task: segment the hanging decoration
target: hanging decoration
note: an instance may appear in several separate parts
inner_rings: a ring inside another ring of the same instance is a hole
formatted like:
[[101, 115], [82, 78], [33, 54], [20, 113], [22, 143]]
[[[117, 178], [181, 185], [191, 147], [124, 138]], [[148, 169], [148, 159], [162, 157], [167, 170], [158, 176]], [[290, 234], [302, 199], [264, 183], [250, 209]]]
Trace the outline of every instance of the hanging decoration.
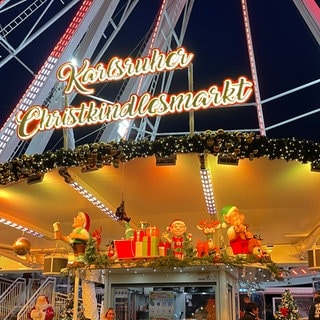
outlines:
[[20, 237], [14, 242], [13, 247], [13, 251], [18, 255], [23, 256], [29, 254], [30, 254], [31, 245], [30, 241], [26, 238], [24, 237]]
[[139, 141], [123, 141], [106, 143], [106, 142], [87, 144], [77, 147], [73, 150], [60, 149], [54, 152], [48, 151], [41, 154], [29, 155], [22, 155], [21, 158], [16, 158], [5, 163], [0, 164], [0, 184], [5, 185], [27, 179], [34, 174], [44, 174], [55, 168], [80, 167], [85, 167], [87, 166], [99, 168], [112, 165], [118, 169], [119, 163], [128, 161], [140, 157], [142, 158], [150, 156], [167, 156], [179, 153], [197, 153], [201, 154], [205, 153], [217, 156], [230, 156], [236, 159], [246, 159], [253, 160], [257, 158], [264, 157], [270, 160], [281, 159], [288, 161], [298, 161], [302, 163], [309, 163], [314, 167], [320, 167], [320, 144], [312, 141], [304, 140], [298, 140], [294, 138], [271, 139], [254, 132], [226, 132], [221, 129], [217, 131], [206, 131], [205, 133], [199, 134], [180, 136], [170, 136], [158, 139], [154, 141], [145, 140]]
[[128, 217], [125, 210], [125, 204], [123, 200], [122, 201], [120, 205], [116, 210], [115, 214], [119, 221], [123, 221], [130, 222], [131, 218]]

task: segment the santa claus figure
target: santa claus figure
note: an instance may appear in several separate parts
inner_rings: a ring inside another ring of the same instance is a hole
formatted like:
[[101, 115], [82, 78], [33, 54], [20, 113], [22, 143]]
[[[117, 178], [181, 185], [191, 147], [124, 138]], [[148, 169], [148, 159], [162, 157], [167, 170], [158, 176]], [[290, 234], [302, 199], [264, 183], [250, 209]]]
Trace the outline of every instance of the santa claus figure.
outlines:
[[67, 236], [62, 235], [60, 228], [60, 223], [57, 222], [53, 224], [54, 230], [54, 235], [55, 239], [64, 241], [69, 243], [73, 249], [74, 255], [74, 261], [72, 265], [75, 267], [83, 267], [85, 262], [84, 257], [85, 259], [85, 251], [86, 245], [90, 237], [89, 228], [90, 230], [90, 218], [86, 213], [82, 212], [78, 212], [77, 216], [74, 219], [72, 226], [74, 228], [71, 233]]
[[52, 320], [54, 317], [54, 311], [51, 305], [50, 305], [47, 297], [43, 295], [40, 295], [37, 299], [36, 304], [30, 313], [30, 318], [33, 320]]

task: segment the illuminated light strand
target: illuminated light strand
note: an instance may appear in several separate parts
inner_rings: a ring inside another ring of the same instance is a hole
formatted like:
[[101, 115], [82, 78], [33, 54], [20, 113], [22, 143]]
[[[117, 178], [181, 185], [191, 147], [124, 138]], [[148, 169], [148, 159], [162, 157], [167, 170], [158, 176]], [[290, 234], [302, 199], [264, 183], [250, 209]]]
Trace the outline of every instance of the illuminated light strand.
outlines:
[[0, 218], [0, 223], [4, 224], [5, 225], [16, 229], [20, 231], [25, 232], [31, 235], [35, 236], [39, 238], [43, 238], [44, 236], [44, 235], [31, 229], [24, 226], [23, 226], [11, 221], [4, 218]]
[[249, 58], [252, 77], [252, 80], [254, 84], [254, 91], [256, 103], [256, 107], [259, 127], [260, 129], [260, 134], [266, 137], [266, 133], [263, 113], [262, 108], [259, 86], [257, 71], [254, 54], [252, 38], [251, 33], [249, 17], [246, 0], [242, 0], [242, 8], [245, 30], [246, 38]]
[[[152, 50], [153, 49], [155, 40], [158, 33], [160, 23], [162, 19], [166, 2], [166, 0], [163, 0], [158, 16], [156, 24], [152, 34], [151, 41], [148, 53], [148, 55], [150, 55]], [[139, 94], [141, 89], [143, 78], [144, 80], [144, 75], [141, 77], [140, 78], [137, 90], [137, 94]]]
[[204, 195], [208, 213], [214, 215], [216, 214], [216, 207], [214, 197], [212, 184], [211, 180], [210, 171], [207, 169], [201, 169], [200, 172], [202, 185], [203, 189], [203, 193]]
[[[15, 135], [17, 125], [14, 121], [14, 114], [16, 114], [18, 110], [24, 111], [28, 109], [31, 105], [40, 89], [43, 85], [47, 79], [62, 53], [72, 38], [73, 35], [82, 21], [85, 15], [89, 9], [93, 2], [93, 0], [88, 1], [84, 1], [64, 34], [61, 38], [56, 46], [53, 50], [35, 78], [30, 85], [4, 125], [5, 126], [7, 125], [7, 128], [0, 137], [0, 155], [5, 148], [11, 137]], [[8, 126], [7, 124], [8, 120], [9, 121]]]
[[100, 210], [111, 218], [115, 221], [117, 221], [119, 220], [117, 216], [108, 208], [100, 201], [88, 191], [75, 181], [72, 181], [70, 184], [77, 192], [90, 202]]
[[93, 66], [89, 59], [84, 59], [82, 65], [79, 67], [72, 62], [67, 62], [61, 65], [57, 71], [57, 79], [61, 82], [65, 82], [64, 94], [69, 94], [73, 91], [76, 91], [81, 94], [86, 95], [94, 93], [94, 89], [86, 87], [91, 84], [103, 83], [112, 81], [116, 81], [136, 76], [167, 71], [171, 71], [180, 68], [185, 68], [189, 66], [195, 54], [187, 52], [185, 48], [180, 47], [167, 53], [161, 52], [158, 48], [153, 49], [150, 55], [145, 57], [141, 57], [134, 60], [132, 58], [128, 57], [124, 59], [116, 57], [111, 58], [106, 64], [101, 62]]

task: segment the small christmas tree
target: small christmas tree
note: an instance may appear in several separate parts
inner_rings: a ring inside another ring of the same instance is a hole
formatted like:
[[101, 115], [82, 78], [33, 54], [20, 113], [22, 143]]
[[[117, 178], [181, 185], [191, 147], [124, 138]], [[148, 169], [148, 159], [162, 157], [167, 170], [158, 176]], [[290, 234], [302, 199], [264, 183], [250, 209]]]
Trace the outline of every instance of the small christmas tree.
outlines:
[[[60, 320], [73, 320], [73, 316], [74, 300], [74, 294], [72, 293], [70, 293], [67, 298], [66, 300], [64, 309], [60, 311]], [[79, 304], [78, 305], [78, 310], [77, 319], [80, 320], [84, 320], [86, 319], [84, 315], [83, 310]]]
[[277, 311], [276, 310], [275, 319], [280, 320], [296, 320], [300, 319], [301, 316], [298, 312], [298, 308], [296, 303], [293, 298], [291, 293], [290, 290], [286, 289], [282, 295], [281, 301]]

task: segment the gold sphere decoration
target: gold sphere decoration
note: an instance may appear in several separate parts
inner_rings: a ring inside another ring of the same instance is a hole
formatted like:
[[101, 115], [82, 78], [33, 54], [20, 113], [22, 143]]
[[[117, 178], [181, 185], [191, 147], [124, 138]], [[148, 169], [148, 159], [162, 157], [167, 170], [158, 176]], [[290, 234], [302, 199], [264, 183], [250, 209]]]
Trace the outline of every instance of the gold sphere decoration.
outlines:
[[13, 247], [13, 251], [18, 255], [26, 255], [26, 254], [30, 253], [31, 245], [30, 241], [28, 239], [24, 237], [20, 237], [14, 242]]

